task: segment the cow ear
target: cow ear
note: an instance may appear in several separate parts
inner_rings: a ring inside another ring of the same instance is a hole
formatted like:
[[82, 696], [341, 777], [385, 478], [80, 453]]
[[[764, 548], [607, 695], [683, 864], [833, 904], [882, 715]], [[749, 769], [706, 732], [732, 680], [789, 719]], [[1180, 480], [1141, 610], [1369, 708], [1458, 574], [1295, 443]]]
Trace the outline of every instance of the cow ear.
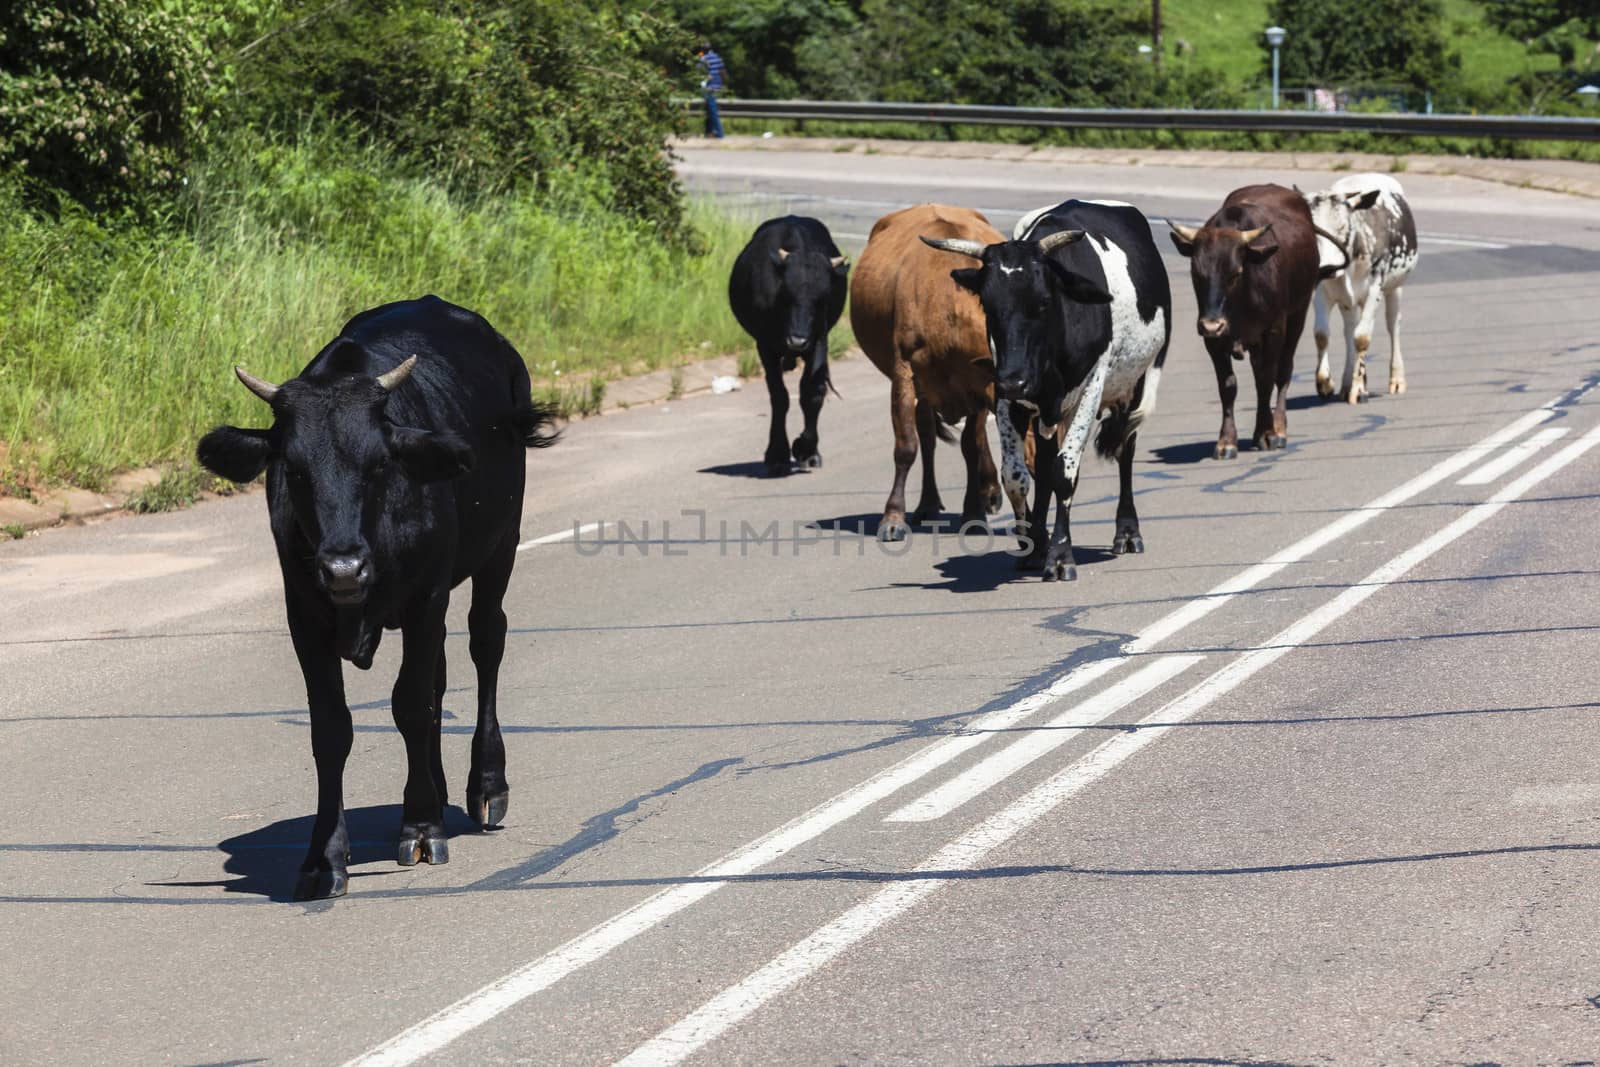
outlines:
[[424, 430], [385, 426], [385, 437], [390, 453], [403, 464], [410, 473], [420, 481], [427, 482], [451, 479], [472, 470], [474, 465], [474, 457], [470, 447], [464, 440], [454, 434], [429, 432]]
[[1046, 257], [1045, 261], [1048, 268], [1062, 284], [1068, 298], [1078, 303], [1087, 304], [1106, 304], [1112, 301], [1111, 295], [1102, 287], [1090, 279], [1068, 269], [1051, 258]]
[[1194, 250], [1194, 242], [1174, 230], [1168, 232], [1175, 248], [1179, 254], [1186, 258], [1192, 257]]
[[950, 275], [957, 285], [976, 294], [980, 292], [982, 268], [963, 268], [950, 271]]
[[1375, 205], [1382, 191], [1378, 189], [1373, 189], [1359, 195], [1353, 194], [1355, 198], [1348, 201], [1353, 211], [1369, 209]]
[[1279, 249], [1278, 243], [1262, 245], [1247, 245], [1244, 250], [1246, 260], [1251, 263], [1256, 264], [1264, 262], [1275, 254]]
[[218, 426], [202, 438], [197, 447], [197, 458], [203, 467], [222, 478], [242, 484], [251, 482], [261, 474], [272, 454], [271, 431], [262, 429], [246, 429], [230, 426]]

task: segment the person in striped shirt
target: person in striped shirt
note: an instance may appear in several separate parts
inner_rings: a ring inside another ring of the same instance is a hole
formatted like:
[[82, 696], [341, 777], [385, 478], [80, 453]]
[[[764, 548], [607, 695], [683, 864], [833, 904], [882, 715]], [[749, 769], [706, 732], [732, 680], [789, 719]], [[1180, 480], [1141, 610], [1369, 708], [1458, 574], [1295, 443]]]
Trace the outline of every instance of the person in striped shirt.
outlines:
[[722, 138], [723, 134], [716, 94], [725, 88], [725, 65], [722, 59], [712, 48], [709, 41], [702, 41], [697, 52], [697, 63], [704, 71], [705, 76], [701, 83], [705, 96], [705, 132], [708, 137]]

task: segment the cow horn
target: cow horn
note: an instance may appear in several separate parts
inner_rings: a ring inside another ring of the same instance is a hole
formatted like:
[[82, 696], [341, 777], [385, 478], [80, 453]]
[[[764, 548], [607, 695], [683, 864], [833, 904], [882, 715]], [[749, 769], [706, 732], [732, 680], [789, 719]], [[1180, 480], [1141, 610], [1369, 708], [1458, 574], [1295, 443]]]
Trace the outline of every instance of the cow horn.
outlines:
[[983, 243], [967, 239], [954, 238], [938, 239], [920, 236], [922, 242], [932, 248], [957, 253], [981, 260], [986, 247]]
[[840, 255], [830, 259], [830, 266], [835, 269], [845, 266], [849, 260], [846, 256]]
[[1343, 257], [1344, 261], [1333, 273], [1338, 273], [1348, 268], [1350, 261], [1350, 253], [1345, 243], [1318, 225], [1313, 224], [1313, 229], [1316, 234], [1330, 241], [1339, 251]]
[[280, 386], [272, 384], [249, 373], [240, 366], [236, 366], [234, 370], [237, 377], [244, 386], [261, 399], [270, 404], [278, 393]]
[[1250, 244], [1265, 234], [1271, 231], [1272, 227], [1270, 223], [1267, 226], [1259, 227], [1249, 230], [1240, 231], [1241, 241], [1245, 244]]
[[1196, 240], [1199, 232], [1199, 228], [1189, 227], [1178, 224], [1169, 219], [1165, 219], [1170, 229], [1186, 242], [1192, 242]]
[[1040, 253], [1048, 253], [1059, 247], [1076, 242], [1086, 236], [1086, 232], [1081, 229], [1060, 231], [1042, 238], [1038, 243]]
[[779, 247], [776, 254], [780, 263], [785, 262], [791, 253], [788, 249]]
[[377, 383], [386, 391], [391, 392], [410, 377], [417, 361], [417, 356], [413, 355], [401, 364], [377, 377]]

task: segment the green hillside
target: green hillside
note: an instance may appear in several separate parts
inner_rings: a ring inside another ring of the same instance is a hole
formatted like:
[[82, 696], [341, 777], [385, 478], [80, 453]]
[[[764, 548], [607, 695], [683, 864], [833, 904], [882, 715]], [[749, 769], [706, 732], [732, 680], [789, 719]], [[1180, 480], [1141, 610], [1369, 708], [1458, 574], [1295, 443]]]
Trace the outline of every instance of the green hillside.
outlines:
[[[1193, 51], [1188, 53], [1188, 61], [1217, 72], [1244, 90], [1263, 88], [1269, 83], [1269, 71], [1259, 41], [1268, 21], [1268, 0], [1170, 0], [1162, 4], [1166, 53], [1170, 55], [1185, 42]], [[1448, 110], [1504, 95], [1508, 84], [1524, 73], [1553, 70], [1558, 66], [1555, 55], [1529, 53], [1521, 43], [1486, 24], [1482, 4], [1473, 0], [1443, 0], [1448, 48], [1461, 56], [1459, 86], [1434, 101], [1439, 109]]]

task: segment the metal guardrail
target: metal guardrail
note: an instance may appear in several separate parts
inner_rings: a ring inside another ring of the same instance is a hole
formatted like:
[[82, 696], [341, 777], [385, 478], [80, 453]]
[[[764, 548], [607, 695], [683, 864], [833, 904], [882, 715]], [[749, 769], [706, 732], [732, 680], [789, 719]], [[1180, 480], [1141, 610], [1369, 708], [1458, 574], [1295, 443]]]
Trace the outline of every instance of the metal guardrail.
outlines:
[[[1305, 132], [1358, 131], [1393, 135], [1484, 137], [1545, 140], [1600, 141], [1600, 119], [1533, 116], [1339, 112], [1049, 108], [884, 102], [729, 99], [719, 101], [720, 114], [727, 118], [752, 118], [1074, 128]], [[690, 105], [703, 109], [703, 101], [691, 100]]]

